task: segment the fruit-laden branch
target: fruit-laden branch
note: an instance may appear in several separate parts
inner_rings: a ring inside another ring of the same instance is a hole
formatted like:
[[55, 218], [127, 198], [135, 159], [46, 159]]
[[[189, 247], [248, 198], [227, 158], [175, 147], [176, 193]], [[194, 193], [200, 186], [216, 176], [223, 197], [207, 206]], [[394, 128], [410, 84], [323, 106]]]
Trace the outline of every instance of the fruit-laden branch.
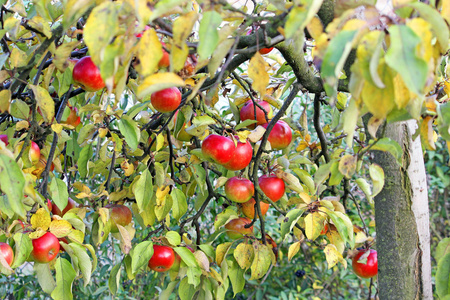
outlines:
[[330, 157], [328, 152], [327, 143], [328, 142], [320, 124], [320, 93], [316, 93], [314, 97], [314, 112], [313, 121], [316, 132], [320, 141], [321, 147], [321, 152], [317, 155], [316, 160], [317, 161], [319, 160], [320, 156], [324, 156], [326, 163], [330, 162]]
[[[253, 167], [252, 171], [253, 171], [251, 178], [255, 186], [255, 187], [259, 188], [258, 181], [258, 172], [259, 166], [261, 162], [261, 157], [268, 139], [270, 133], [273, 128], [277, 122], [285, 113], [287, 109], [295, 98], [300, 90], [302, 86], [297, 82], [295, 82], [290, 93], [277, 113], [272, 119], [269, 123], [263, 136], [257, 152], [254, 159]], [[255, 193], [255, 199], [257, 211], [260, 221], [261, 226], [262, 242], [266, 245], [265, 229], [263, 217], [261, 210], [260, 204], [260, 200], [257, 193]], [[252, 224], [252, 226], [256, 219], [256, 213]]]

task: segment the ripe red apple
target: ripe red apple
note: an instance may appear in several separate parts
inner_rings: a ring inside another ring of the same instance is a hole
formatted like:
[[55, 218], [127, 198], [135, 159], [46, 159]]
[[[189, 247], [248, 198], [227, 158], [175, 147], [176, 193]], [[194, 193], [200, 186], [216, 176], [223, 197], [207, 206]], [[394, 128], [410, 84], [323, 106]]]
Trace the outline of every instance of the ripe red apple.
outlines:
[[[274, 126], [271, 131], [269, 135], [268, 140], [270, 142], [272, 149], [279, 150], [288, 147], [292, 140], [292, 131], [288, 124], [285, 122], [281, 120], [279, 120]], [[265, 129], [269, 125], [268, 123], [262, 125]]]
[[111, 233], [115, 233], [119, 232], [117, 225], [126, 226], [131, 223], [132, 219], [132, 213], [130, 209], [126, 206], [124, 205], [112, 204], [111, 204], [104, 206], [110, 209], [110, 217]]
[[154, 251], [153, 255], [149, 261], [148, 264], [149, 268], [157, 272], [164, 272], [169, 270], [173, 265], [175, 261], [175, 254], [174, 250], [170, 247], [169, 246], [153, 245], [153, 251]]
[[68, 110], [66, 109], [70, 110], [69, 114], [67, 118], [61, 121], [61, 123], [67, 124], [73, 126], [73, 127], [77, 127], [80, 124], [81, 120], [79, 116], [77, 116], [78, 109], [75, 107], [67, 107], [64, 109]]
[[162, 48], [163, 46], [162, 52], [163, 50], [163, 55], [158, 64], [158, 67], [161, 68], [168, 68], [170, 65], [170, 57], [168, 52], [164, 49], [166, 46], [167, 45], [163, 42], [161, 42]]
[[240, 110], [240, 117], [241, 121], [248, 120], [255, 120], [255, 106], [256, 108], [256, 121], [257, 121], [256, 125], [252, 124], [247, 127], [254, 129], [257, 125], [261, 125], [267, 123], [273, 116], [273, 111], [269, 103], [265, 101], [258, 100], [256, 101], [267, 113], [267, 119], [264, 112], [261, 108], [257, 107], [259, 106], [254, 105], [252, 100], [248, 100]]
[[[273, 49], [273, 47], [269, 47], [271, 48], [263, 48], [259, 50], [259, 53], [263, 55], [268, 53], [272, 51]], [[247, 33], [247, 35], [250, 35], [251, 34], [253, 30], [251, 28]]]
[[36, 163], [39, 161], [41, 153], [40, 154], [40, 149], [38, 145], [33, 141], [31, 141], [31, 143], [29, 153], [29, 158], [32, 163]]
[[178, 88], [174, 87], [169, 88], [165, 89], [152, 93], [151, 98], [151, 102], [153, 106], [156, 110], [160, 112], [165, 113], [171, 112], [178, 108], [181, 102], [181, 93]]
[[248, 166], [252, 158], [253, 153], [252, 147], [249, 141], [246, 141], [246, 143], [242, 143], [238, 141], [236, 148], [232, 157], [230, 161], [223, 165], [226, 169], [230, 170], [235, 171], [241, 170]]
[[227, 234], [229, 238], [234, 239], [232, 240], [241, 238], [245, 235], [252, 235], [253, 233], [253, 225], [248, 228], [245, 228], [245, 225], [250, 224], [251, 220], [247, 218], [241, 217], [240, 218], [234, 219], [229, 222], [225, 225], [225, 227], [228, 231], [225, 233]]
[[[242, 204], [242, 211], [245, 216], [251, 219], [253, 219], [255, 215], [255, 204], [256, 202], [254, 198], [253, 198], [248, 201]], [[267, 212], [270, 206], [270, 204], [260, 201], [260, 206], [262, 215], [264, 216]]]
[[9, 143], [8, 140], [8, 136], [6, 135], [2, 135], [4, 134], [0, 135], [0, 140], [4, 142], [5, 144], [6, 147]]
[[245, 178], [237, 177], [233, 177], [228, 179], [225, 185], [225, 193], [228, 198], [233, 201], [239, 203], [243, 203], [249, 201], [254, 194], [254, 187], [253, 183], [249, 180]]
[[285, 191], [285, 184], [283, 180], [279, 178], [274, 175], [262, 175], [258, 180], [259, 185], [261, 189], [268, 198], [275, 202], [279, 200], [284, 195]]
[[236, 148], [234, 142], [230, 138], [223, 136], [216, 135], [212, 134], [205, 138], [202, 144], [202, 152], [205, 157], [211, 159], [215, 162], [222, 165], [229, 162], [233, 156]]
[[78, 61], [75, 65], [73, 69], [73, 74], [72, 74], [74, 82], [78, 84], [85, 90], [91, 92], [99, 91], [105, 87], [105, 83], [102, 78], [99, 68], [94, 64], [90, 56], [85, 56]]
[[325, 224], [323, 229], [322, 229], [320, 233], [321, 235], [325, 235], [328, 231], [329, 227], [328, 228], [328, 224]]
[[32, 240], [33, 249], [31, 253], [32, 258], [37, 262], [42, 263], [47, 263], [53, 260], [57, 255], [60, 249], [60, 245], [58, 240], [54, 234], [48, 232], [39, 238]]
[[5, 259], [10, 267], [13, 261], [14, 255], [12, 248], [6, 243], [0, 242], [0, 255]]
[[[355, 273], [359, 276], [363, 278], [370, 278], [376, 276], [378, 271], [377, 257], [377, 253], [375, 250], [371, 249], [369, 250], [360, 250], [357, 254], [357, 255], [353, 257], [352, 262], [352, 267]], [[367, 257], [367, 261], [365, 262], [358, 262], [360, 259], [367, 251], [371, 251], [370, 252]]]
[[68, 198], [68, 203], [66, 207], [64, 208], [62, 212], [61, 211], [57, 206], [57, 205], [52, 204], [52, 208], [51, 210], [54, 215], [57, 215], [61, 217], [67, 212], [71, 209], [75, 207], [76, 207], [77, 203], [73, 200], [74, 199]]

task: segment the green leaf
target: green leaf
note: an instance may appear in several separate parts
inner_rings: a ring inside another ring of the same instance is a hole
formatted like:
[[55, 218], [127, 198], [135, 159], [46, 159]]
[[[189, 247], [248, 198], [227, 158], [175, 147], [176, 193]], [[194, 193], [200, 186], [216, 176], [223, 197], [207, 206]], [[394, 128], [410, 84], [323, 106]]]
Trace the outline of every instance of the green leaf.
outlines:
[[85, 145], [87, 146], [83, 147], [80, 153], [79, 158], [77, 163], [78, 167], [78, 169], [81, 178], [85, 178], [87, 176], [88, 172], [88, 162], [91, 157], [92, 159], [93, 151], [90, 145]]
[[23, 101], [19, 99], [17, 99], [13, 101], [10, 108], [10, 112], [11, 116], [12, 116], [19, 119], [26, 120], [30, 117], [30, 109], [28, 105]]
[[421, 17], [431, 24], [433, 33], [435, 34], [439, 43], [443, 49], [447, 49], [448, 46], [449, 34], [450, 36], [449, 29], [445, 21], [439, 12], [439, 11], [424, 3], [418, 2], [408, 4], [415, 8]]
[[31, 240], [27, 234], [20, 233], [16, 233], [13, 238], [15, 242], [15, 248], [14, 259], [13, 263], [10, 267], [15, 268], [21, 266], [28, 258], [33, 248]]
[[187, 270], [188, 283], [196, 287], [200, 284], [201, 280], [200, 278], [202, 274], [202, 270], [197, 267], [188, 267]]
[[412, 29], [405, 25], [392, 25], [389, 29], [391, 45], [386, 54], [386, 63], [392, 68], [399, 73], [409, 90], [418, 95], [421, 95], [426, 83], [428, 68], [426, 61], [416, 55], [416, 47], [421, 41], [420, 37], [417, 36]]
[[51, 294], [55, 289], [56, 287], [56, 283], [52, 275], [52, 272], [48, 263], [44, 264], [39, 263], [35, 263], [33, 268], [38, 280], [39, 284], [43, 291], [47, 293], [47, 294]]
[[204, 168], [200, 165], [191, 165], [191, 168], [193, 172], [193, 176], [195, 179], [202, 194], [204, 194], [206, 186], [206, 172]]
[[189, 300], [193, 299], [194, 293], [195, 295], [196, 289], [194, 285], [189, 284], [188, 279], [186, 276], [183, 280], [181, 280], [178, 290], [178, 294], [181, 300]]
[[309, 0], [305, 1], [302, 1], [302, 6], [294, 7], [289, 13], [285, 26], [285, 35], [286, 39], [292, 38], [296, 32], [303, 31], [307, 25], [316, 14], [319, 10], [322, 4], [323, 0]]
[[214, 224], [215, 230], [218, 230], [219, 228], [227, 223], [233, 219], [239, 218], [238, 217], [237, 211], [230, 207], [229, 207], [227, 208], [216, 216]]
[[52, 123], [55, 116], [55, 105], [53, 99], [47, 90], [39, 86], [30, 85], [31, 89], [32, 89], [36, 99], [37, 105], [39, 107], [44, 119], [46, 123]]
[[330, 169], [331, 169], [332, 164], [331, 162], [329, 163], [320, 165], [320, 166], [314, 175], [314, 181], [316, 185], [317, 186], [319, 186], [321, 184], [328, 178], [331, 171]]
[[331, 186], [340, 184], [340, 183], [344, 177], [344, 176], [339, 170], [339, 161], [336, 161], [332, 163], [330, 170], [331, 172], [331, 176], [329, 181], [329, 185]]
[[375, 164], [371, 164], [369, 168], [369, 173], [373, 183], [373, 192], [372, 197], [374, 197], [379, 194], [383, 188], [384, 185], [385, 175], [383, 170], [379, 165]]
[[50, 189], [53, 201], [62, 212], [64, 210], [68, 203], [68, 195], [67, 184], [62, 180], [56, 177], [53, 177], [50, 185]]
[[442, 257], [439, 261], [438, 263], [436, 277], [435, 276], [436, 284], [436, 291], [438, 295], [441, 299], [449, 295], [450, 295], [450, 253], [448, 253]]
[[222, 19], [220, 14], [214, 10], [203, 12], [202, 19], [200, 23], [199, 32], [199, 43], [197, 49], [199, 56], [199, 60], [204, 60], [208, 58], [214, 51], [219, 41], [219, 35], [217, 29], [220, 25], [222, 23]]
[[170, 297], [173, 293], [173, 291], [178, 283], [177, 281], [171, 281], [167, 286], [167, 288], [160, 293], [158, 300], [169, 300]]
[[[386, 137], [379, 140], [377, 141], [375, 145], [371, 146], [370, 150], [377, 150], [391, 153], [394, 157], [399, 165], [401, 166], [402, 162], [402, 156], [403, 152], [401, 146], [395, 141], [391, 139]], [[364, 148], [363, 151], [364, 151], [370, 147], [370, 144], [368, 147]]]
[[165, 236], [169, 243], [173, 246], [177, 246], [181, 244], [181, 237], [179, 233], [175, 231], [168, 231]]
[[66, 30], [68, 28], [77, 21], [85, 12], [89, 10], [90, 6], [96, 2], [93, 0], [69, 0], [65, 5], [65, 10], [63, 21], [63, 25]]
[[187, 212], [188, 207], [186, 199], [186, 195], [179, 189], [174, 188], [171, 193], [172, 199], [173, 199], [172, 214], [173, 218], [175, 218], [178, 222], [182, 216]]
[[95, 125], [93, 124], [88, 124], [84, 126], [83, 126], [80, 131], [77, 139], [77, 143], [80, 145], [84, 143], [96, 130]]
[[[3, 154], [0, 154], [0, 183], [1, 191], [6, 194], [9, 203], [9, 207], [17, 214], [22, 217], [25, 217], [26, 212], [22, 201], [24, 193], [25, 179], [22, 170], [14, 160], [14, 159]], [[3, 197], [3, 202], [7, 198]]]
[[147, 265], [149, 261], [153, 255], [154, 252], [153, 247], [153, 243], [150, 241], [145, 241], [136, 245], [133, 249], [131, 254], [132, 262], [131, 267], [133, 275], [134, 274], [142, 267]]
[[323, 59], [322, 68], [321, 72], [324, 78], [324, 87], [327, 94], [329, 96], [333, 99], [335, 99], [337, 95], [337, 91], [338, 81], [345, 62], [352, 48], [352, 44], [355, 37], [358, 32], [357, 30], [345, 30], [339, 32], [331, 41], [327, 49]]
[[297, 168], [293, 169], [293, 170], [304, 184], [305, 184], [308, 189], [310, 194], [314, 194], [316, 190], [313, 178], [312, 177], [308, 172], [302, 169]]
[[258, 242], [253, 242], [254, 254], [254, 259], [251, 268], [251, 277], [249, 280], [259, 279], [263, 277], [267, 272], [272, 262], [272, 256], [274, 255], [271, 249], [266, 245], [262, 244]]
[[221, 266], [223, 261], [224, 262], [225, 261], [224, 257], [225, 258], [233, 243], [231, 242], [225, 242], [227, 243], [220, 244], [217, 246], [216, 251], [216, 261], [217, 265]]
[[435, 260], [439, 262], [440, 259], [447, 254], [450, 253], [450, 236], [449, 238], [445, 238], [440, 241], [436, 249], [435, 257]]
[[198, 264], [196, 259], [194, 255], [188, 248], [184, 247], [178, 247], [174, 248], [175, 251], [181, 258], [186, 264], [189, 267], [198, 268]]
[[245, 286], [245, 277], [244, 279], [245, 270], [243, 270], [235, 260], [228, 260], [229, 271], [228, 274], [230, 281], [232, 285], [234, 296], [238, 293], [242, 292]]
[[89, 284], [93, 270], [92, 269], [93, 266], [90, 258], [86, 251], [87, 251], [85, 247], [76, 243], [70, 243], [70, 245], [74, 253], [74, 254], [78, 259], [78, 266], [81, 271], [83, 278], [84, 283], [84, 287], [85, 287]]
[[251, 267], [254, 255], [253, 250], [253, 246], [245, 242], [241, 242], [236, 248], [233, 253], [234, 256], [236, 260], [241, 268], [246, 270]]
[[121, 133], [125, 138], [125, 140], [130, 147], [132, 151], [136, 150], [139, 142], [140, 136], [140, 131], [136, 122], [126, 115], [123, 115], [120, 120], [119, 123], [119, 129]]
[[324, 207], [322, 207], [322, 211], [326, 213], [330, 218], [333, 222], [333, 223], [336, 227], [344, 242], [348, 242], [351, 248], [353, 248], [355, 243], [354, 240], [353, 229], [353, 225], [350, 220], [348, 216], [341, 212], [337, 211], [332, 211]]
[[305, 211], [305, 209], [294, 209], [290, 211], [289, 211], [284, 218], [281, 224], [281, 239], [284, 240], [287, 234], [290, 233], [293, 228]]
[[347, 108], [345, 110], [342, 117], [343, 123], [343, 133], [347, 134], [345, 141], [348, 147], [352, 148], [355, 129], [358, 121], [359, 115], [359, 111], [357, 103], [356, 105], [356, 100], [352, 97]]
[[139, 211], [141, 213], [150, 209], [150, 206], [153, 195], [153, 179], [147, 167], [142, 173], [140, 177], [137, 181], [134, 186], [134, 193]]
[[56, 275], [55, 273], [56, 281], [56, 287], [51, 294], [53, 299], [67, 299], [69, 300], [73, 299], [72, 290], [72, 285], [75, 278], [76, 277], [76, 273], [72, 266], [70, 262], [63, 258], [59, 257], [55, 263], [55, 267]]
[[111, 292], [114, 296], [117, 292], [118, 288], [120, 284], [120, 276], [121, 264], [118, 264], [113, 267], [110, 273], [110, 277], [108, 281], [108, 285]]
[[359, 178], [355, 180], [359, 188], [362, 190], [370, 204], [373, 204], [373, 199], [370, 184], [363, 178]]

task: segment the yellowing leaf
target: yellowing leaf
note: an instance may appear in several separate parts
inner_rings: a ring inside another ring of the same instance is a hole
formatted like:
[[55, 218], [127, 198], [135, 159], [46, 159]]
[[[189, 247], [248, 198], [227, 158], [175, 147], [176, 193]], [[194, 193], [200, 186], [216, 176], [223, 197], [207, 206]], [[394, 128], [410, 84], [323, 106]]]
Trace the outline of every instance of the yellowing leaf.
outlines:
[[433, 117], [429, 116], [426, 116], [422, 121], [421, 119], [420, 127], [420, 131], [421, 139], [428, 150], [436, 150], [436, 148], [434, 138], [434, 131], [432, 126], [433, 124]]
[[316, 16], [315, 15], [307, 25], [307, 29], [311, 36], [316, 40], [323, 32], [323, 26], [321, 20]]
[[49, 231], [53, 234], [58, 238], [61, 238], [67, 236], [71, 233], [72, 229], [72, 225], [67, 221], [62, 219], [58, 220], [53, 220], [50, 224]]
[[154, 29], [150, 28], [145, 31], [142, 36], [139, 42], [138, 47], [138, 53], [139, 63], [136, 68], [138, 70], [139, 74], [145, 77], [152, 74], [157, 70], [159, 61], [163, 56], [163, 52], [161, 44], [157, 35]]
[[173, 73], [158, 73], [146, 77], [142, 83], [138, 86], [137, 93], [139, 98], [144, 98], [148, 96], [157, 91], [171, 87], [180, 87], [185, 85], [183, 79], [179, 76]]
[[52, 130], [58, 134], [60, 134], [62, 132], [63, 126], [64, 125], [58, 124], [52, 124], [51, 129], [52, 127]]
[[31, 89], [32, 89], [37, 101], [37, 104], [40, 109], [45, 121], [45, 122], [50, 123], [53, 121], [55, 114], [55, 106], [54, 102], [52, 98], [47, 90], [39, 86], [30, 85]]
[[375, 138], [377, 137], [377, 132], [379, 127], [384, 121], [383, 119], [379, 119], [373, 116], [374, 117], [371, 117], [369, 121], [367, 126], [368, 128], [368, 130], [372, 137]]
[[338, 252], [342, 254], [345, 249], [345, 243], [340, 235], [337, 230], [333, 229], [334, 230], [328, 230], [326, 233], [326, 235], [331, 244], [333, 244], [336, 248]]
[[24, 129], [28, 129], [29, 127], [29, 122], [24, 120], [17, 122], [16, 125], [16, 131], [19, 131]]
[[47, 231], [42, 229], [41, 227], [38, 227], [36, 231], [30, 233], [29, 236], [30, 239], [36, 239], [41, 237], [47, 233]]
[[11, 52], [10, 57], [10, 63], [12, 68], [18, 68], [26, 66], [28, 62], [28, 55], [23, 51], [15, 47], [14, 47]]
[[312, 212], [314, 213], [309, 213], [305, 218], [305, 229], [306, 237], [311, 240], [315, 240], [320, 234], [320, 233], [323, 228], [324, 221], [326, 220], [326, 216], [323, 214], [319, 212]]
[[40, 228], [45, 231], [49, 228], [51, 221], [50, 214], [43, 208], [39, 208], [36, 212], [36, 213], [31, 216], [30, 222], [32, 226], [33, 230], [34, 229]]
[[220, 266], [225, 257], [228, 252], [228, 251], [232, 244], [232, 242], [227, 242], [217, 246], [216, 251], [216, 264]]
[[1, 91], [0, 92], [0, 113], [2, 113], [9, 110], [10, 106], [11, 96], [11, 92], [9, 89], [5, 89]]
[[253, 81], [252, 85], [255, 90], [259, 93], [262, 98], [266, 93], [266, 88], [269, 82], [269, 75], [266, 70], [266, 63], [260, 53], [256, 52], [254, 56], [251, 58], [248, 69], [248, 75]]
[[288, 260], [291, 261], [294, 256], [299, 252], [301, 244], [301, 242], [295, 242], [289, 246], [288, 253]]
[[254, 255], [253, 246], [244, 242], [238, 245], [234, 251], [233, 255], [241, 268], [246, 270], [247, 269], [251, 267]]
[[251, 275], [250, 280], [259, 279], [263, 277], [267, 272], [272, 262], [272, 258], [273, 254], [272, 250], [266, 245], [262, 244], [258, 242], [253, 243], [254, 254], [254, 258], [251, 267]]
[[355, 173], [356, 169], [357, 160], [357, 156], [350, 155], [346, 155], [341, 158], [341, 159], [339, 163], [339, 170], [346, 178], [350, 179], [353, 174]]
[[330, 269], [335, 266], [338, 262], [341, 262], [344, 266], [344, 268], [347, 268], [347, 262], [344, 258], [343, 260], [342, 254], [338, 252], [337, 248], [333, 245], [332, 244], [328, 244], [325, 248], [324, 251], [328, 265], [328, 269]]

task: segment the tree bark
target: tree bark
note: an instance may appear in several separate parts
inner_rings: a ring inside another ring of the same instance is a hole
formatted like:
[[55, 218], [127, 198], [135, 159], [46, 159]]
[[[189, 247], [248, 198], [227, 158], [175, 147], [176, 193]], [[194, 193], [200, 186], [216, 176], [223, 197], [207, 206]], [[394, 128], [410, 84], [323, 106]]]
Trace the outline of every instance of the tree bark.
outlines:
[[416, 129], [416, 121], [412, 121], [394, 123], [387, 126], [386, 136], [398, 142], [403, 149], [402, 166], [398, 164], [392, 155], [387, 152], [375, 151], [374, 161], [383, 168], [385, 175], [385, 182], [383, 190], [375, 197], [375, 216], [377, 237], [376, 242], [378, 257], [378, 285], [380, 299], [397, 300], [432, 299], [430, 248], [429, 215], [426, 176], [420, 139], [412, 140], [412, 135]]

